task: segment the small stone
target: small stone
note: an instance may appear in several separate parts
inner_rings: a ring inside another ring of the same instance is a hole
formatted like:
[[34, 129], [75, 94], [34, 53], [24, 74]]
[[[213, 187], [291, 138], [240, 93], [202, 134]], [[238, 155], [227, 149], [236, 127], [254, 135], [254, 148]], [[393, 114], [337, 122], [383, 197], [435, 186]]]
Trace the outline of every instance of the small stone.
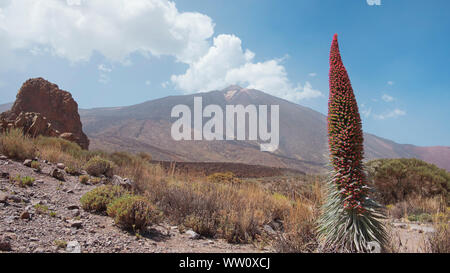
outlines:
[[1, 237], [0, 238], [0, 251], [11, 251], [11, 244], [9, 239], [3, 237], [3, 236]]
[[7, 160], [8, 158], [6, 156], [2, 155], [0, 155], [0, 160]]
[[57, 168], [55, 168], [50, 172], [51, 176], [61, 181], [65, 181], [64, 175], [62, 171]]
[[74, 218], [80, 216], [80, 212], [77, 208], [76, 210], [72, 210], [71, 212], [71, 216]]
[[68, 241], [66, 248], [66, 252], [71, 253], [81, 253], [81, 246], [78, 241], [70, 241], [69, 243]]
[[22, 212], [20, 216], [20, 219], [26, 219], [26, 220], [31, 218], [31, 217], [30, 213], [26, 210]]
[[73, 221], [69, 221], [70, 226], [76, 228], [81, 228], [83, 224], [83, 222], [82, 221], [74, 220]]
[[8, 198], [9, 200], [9, 195], [5, 193], [1, 192], [0, 193], [0, 203], [7, 203]]
[[0, 172], [0, 178], [5, 179], [9, 179], [10, 178], [10, 174], [7, 172]]
[[31, 167], [31, 165], [33, 160], [29, 159], [25, 159], [27, 160], [24, 160], [23, 165], [28, 166], [26, 167]]
[[263, 227], [267, 234], [271, 235], [275, 235], [276, 233], [271, 226], [267, 225], [264, 225]]
[[66, 209], [71, 210], [79, 210], [80, 209], [78, 205], [73, 204], [66, 207], [68, 208]]
[[189, 239], [195, 240], [200, 238], [200, 235], [194, 231], [190, 229], [191, 230], [189, 230], [185, 232], [189, 237]]
[[57, 168], [64, 170], [65, 168], [65, 164], [63, 163], [57, 163]]

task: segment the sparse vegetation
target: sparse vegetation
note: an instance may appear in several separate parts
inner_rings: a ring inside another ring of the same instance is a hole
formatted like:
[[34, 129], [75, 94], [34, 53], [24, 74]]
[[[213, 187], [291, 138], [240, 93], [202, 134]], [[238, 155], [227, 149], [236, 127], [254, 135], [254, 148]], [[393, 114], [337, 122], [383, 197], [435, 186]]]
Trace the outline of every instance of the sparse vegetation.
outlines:
[[41, 167], [39, 162], [34, 160], [34, 161], [31, 162], [31, 168], [32, 168], [38, 171], [39, 172], [41, 171]]
[[122, 187], [118, 186], [105, 185], [96, 188], [85, 194], [81, 197], [80, 201], [83, 209], [89, 211], [102, 212], [106, 211], [108, 205], [117, 198], [118, 198], [128, 193]]
[[24, 135], [22, 131], [18, 129], [12, 129], [0, 135], [0, 152], [10, 158], [19, 160], [23, 160], [29, 158], [34, 158], [36, 155], [36, 149], [32, 139], [25, 135]]
[[116, 224], [126, 229], [138, 230], [142, 230], [149, 225], [155, 223], [159, 222], [159, 215], [158, 211], [154, 205], [150, 203], [147, 199], [142, 196], [132, 195], [125, 195], [121, 197], [116, 199], [108, 205], [107, 210], [107, 214], [113, 218]]
[[23, 177], [19, 175], [14, 176], [16, 177], [12, 177], [10, 178], [11, 182], [16, 183], [18, 183], [19, 186], [22, 187], [32, 186], [35, 179], [32, 177], [27, 176]]
[[378, 192], [377, 199], [384, 204], [392, 204], [405, 201], [418, 197], [429, 197], [442, 196], [446, 201], [450, 205], [450, 173], [433, 165], [417, 159], [408, 159], [402, 158], [400, 159], [379, 159], [368, 162], [367, 167], [369, 178]]
[[104, 175], [108, 177], [112, 177], [113, 175], [113, 166], [114, 166], [112, 162], [99, 156], [95, 156], [92, 158], [86, 163], [85, 168], [87, 172], [91, 175], [95, 176], [99, 176]]
[[47, 214], [49, 209], [48, 206], [41, 204], [36, 204], [34, 207], [37, 214]]
[[64, 240], [55, 240], [54, 242], [55, 246], [59, 247], [57, 248], [65, 249], [67, 246], [67, 242]]
[[236, 184], [241, 182], [242, 181], [233, 174], [235, 173], [230, 172], [226, 172], [224, 173], [215, 173], [208, 176], [207, 179], [209, 182], [218, 183], [227, 183]]
[[83, 184], [87, 184], [89, 182], [90, 176], [88, 175], [83, 175], [79, 176], [79, 182]]
[[[106, 169], [114, 167], [114, 173], [124, 177], [130, 177], [134, 182], [133, 195], [119, 186], [100, 186], [82, 196], [80, 200], [83, 209], [95, 212], [107, 212], [119, 226], [127, 229], [142, 230], [146, 225], [156, 223], [162, 218], [183, 230], [192, 229], [203, 236], [214, 238], [223, 238], [232, 243], [261, 242], [272, 239], [277, 252], [307, 252], [328, 251], [320, 248], [316, 225], [320, 207], [323, 202], [324, 180], [322, 176], [303, 175], [248, 179], [238, 178], [232, 173], [216, 173], [207, 177], [168, 173], [157, 164], [153, 164], [148, 155], [140, 154], [136, 155], [124, 152], [110, 154], [102, 151], [84, 151], [77, 145], [62, 139], [42, 137], [30, 139], [20, 134], [19, 142], [34, 148], [35, 155], [55, 163], [61, 162], [67, 166], [66, 173], [71, 167], [81, 172], [82, 167], [101, 161], [98, 175], [104, 174], [105, 165]], [[448, 221], [448, 188], [444, 187], [448, 173], [444, 173], [431, 167], [432, 175], [427, 175], [428, 167], [419, 167], [420, 172], [408, 177], [409, 181], [386, 179], [388, 173], [395, 173], [402, 168], [397, 167], [390, 171], [386, 160], [368, 162], [369, 177], [375, 180], [375, 188], [380, 181], [384, 183], [407, 182], [417, 186], [423, 183], [423, 188], [413, 194], [407, 194], [400, 198], [392, 198], [393, 194], [399, 188], [391, 187], [386, 191], [379, 191], [378, 199], [391, 201], [385, 203], [390, 217], [404, 220], [428, 222], [432, 221], [434, 225]], [[443, 252], [448, 241], [448, 230], [442, 228], [429, 239], [431, 249], [436, 252]], [[78, 179], [82, 183], [97, 184], [108, 180], [88, 175], [80, 175]], [[23, 186], [32, 185], [35, 180], [31, 177], [14, 176], [10, 180]], [[35, 205], [36, 212], [56, 217], [56, 212], [50, 210], [44, 205]], [[33, 161], [32, 167], [37, 168], [37, 161]], [[267, 232], [267, 226], [272, 228], [273, 232]], [[406, 166], [420, 166], [411, 164]]]

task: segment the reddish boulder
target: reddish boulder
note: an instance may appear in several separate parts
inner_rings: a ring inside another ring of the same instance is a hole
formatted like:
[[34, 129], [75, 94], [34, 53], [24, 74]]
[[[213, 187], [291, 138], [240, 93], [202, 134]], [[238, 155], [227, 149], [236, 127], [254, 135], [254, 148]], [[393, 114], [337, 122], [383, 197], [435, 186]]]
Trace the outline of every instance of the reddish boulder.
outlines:
[[[16, 97], [16, 100], [10, 111], [5, 112], [0, 115], [0, 119], [14, 122], [14, 127], [24, 128], [24, 132], [34, 136], [40, 134], [50, 136], [61, 136], [64, 138], [77, 143], [84, 149], [88, 149], [89, 144], [89, 140], [82, 130], [82, 126], [78, 112], [78, 106], [70, 93], [61, 89], [56, 85], [42, 78], [34, 78], [26, 81], [20, 89]], [[33, 116], [31, 120], [25, 116], [30, 116], [31, 111]], [[2, 127], [6, 125], [3, 120]]]

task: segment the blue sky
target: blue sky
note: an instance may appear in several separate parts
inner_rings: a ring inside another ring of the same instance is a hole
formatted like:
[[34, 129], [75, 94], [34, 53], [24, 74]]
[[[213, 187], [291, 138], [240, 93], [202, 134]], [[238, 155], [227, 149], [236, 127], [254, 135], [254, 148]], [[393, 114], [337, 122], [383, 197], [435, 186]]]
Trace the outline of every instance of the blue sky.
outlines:
[[62, 89], [69, 90], [82, 108], [130, 105], [170, 95], [177, 95], [217, 89], [236, 83], [244, 87], [253, 87], [309, 107], [326, 114], [328, 94], [328, 54], [333, 33], [338, 33], [342, 57], [350, 76], [359, 105], [365, 131], [399, 142], [425, 146], [438, 145], [450, 145], [450, 94], [450, 56], [448, 31], [450, 27], [450, 2], [445, 0], [422, 1], [416, 0], [323, 0], [293, 1], [255, 0], [232, 1], [183, 0], [172, 2], [165, 0], [98, 0], [94, 1], [78, 0], [0, 0], [0, 103], [13, 102], [17, 91], [26, 79], [40, 76], [58, 84]]

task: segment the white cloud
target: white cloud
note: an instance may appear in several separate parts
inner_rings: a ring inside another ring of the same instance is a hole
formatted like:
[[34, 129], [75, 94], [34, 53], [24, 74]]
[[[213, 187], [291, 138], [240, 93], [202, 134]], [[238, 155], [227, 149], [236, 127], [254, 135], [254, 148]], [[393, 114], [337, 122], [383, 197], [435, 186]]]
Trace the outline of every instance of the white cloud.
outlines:
[[397, 117], [406, 115], [406, 111], [398, 109], [395, 109], [385, 114], [375, 115], [374, 113], [374, 118], [377, 119], [382, 120], [390, 118], [395, 118]]
[[108, 68], [106, 65], [102, 64], [98, 65], [98, 70], [99, 70], [103, 72], [112, 72], [112, 68]]
[[394, 83], [393, 81], [388, 81], [387, 84], [391, 86], [395, 84]]
[[391, 95], [383, 94], [385, 95], [381, 95], [383, 96], [381, 97], [383, 101], [387, 102], [391, 102], [394, 101], [394, 97], [390, 96]]
[[113, 70], [114, 69], [110, 68], [103, 64], [101, 64], [97, 67], [100, 72], [100, 76], [99, 81], [100, 83], [107, 84], [110, 80], [110, 78], [108, 74], [112, 72]]
[[146, 82], [145, 80], [145, 85], [150, 85], [151, 83], [151, 81], [147, 80]]
[[32, 48], [49, 48], [53, 54], [74, 62], [89, 60], [95, 50], [111, 60], [125, 62], [130, 53], [139, 52], [147, 56], [154, 55], [173, 55], [181, 62], [192, 61], [205, 53], [209, 46], [208, 40], [213, 34], [214, 25], [208, 16], [193, 12], [179, 12], [174, 3], [166, 0], [98, 0], [94, 1], [76, 0], [37, 0], [33, 1], [23, 0], [15, 0], [2, 4], [0, 11], [0, 37], [7, 39], [6, 45], [10, 51]]
[[317, 73], [313, 72], [314, 73], [309, 73], [308, 76], [313, 77], [317, 76]]
[[378, 6], [381, 5], [381, 0], [366, 0], [367, 4], [371, 6], [376, 5]]
[[279, 97], [295, 101], [323, 96], [321, 92], [312, 88], [311, 84], [307, 81], [303, 87], [299, 84], [295, 87], [288, 79], [286, 70], [281, 63], [284, 59], [274, 59], [262, 62], [254, 62], [255, 54], [249, 50], [243, 50], [241, 40], [236, 36], [223, 34], [214, 38], [213, 44], [205, 55], [201, 57], [196, 61], [189, 64], [189, 68], [184, 74], [171, 76], [171, 81], [180, 89], [187, 93], [198, 92], [220, 89], [232, 84], [238, 84], [244, 87], [258, 89]]
[[[188, 69], [184, 74], [172, 76], [170, 83], [183, 92], [196, 92], [223, 88], [231, 84], [239, 84], [245, 87], [256, 88], [280, 97], [295, 101], [322, 96], [321, 92], [314, 89], [308, 81], [303, 85], [291, 83], [282, 64], [285, 58], [267, 60], [259, 62], [254, 61], [255, 54], [249, 50], [243, 50], [241, 40], [233, 35], [218, 35], [211, 41], [214, 34], [214, 24], [209, 16], [195, 12], [179, 12], [174, 2], [166, 0], [98, 0], [94, 1], [82, 0], [15, 0], [0, 3], [0, 67], [24, 62], [16, 62], [14, 56], [21, 56], [20, 52], [32, 52], [29, 54], [51, 54], [68, 60], [72, 63], [89, 61], [94, 52], [100, 53], [112, 64], [119, 62], [123, 65], [132, 65], [129, 56], [134, 53], [139, 53], [146, 57], [166, 55], [174, 56], [177, 61], [188, 65]], [[100, 82], [105, 83], [109, 82], [107, 67], [98, 68], [100, 72]]]

